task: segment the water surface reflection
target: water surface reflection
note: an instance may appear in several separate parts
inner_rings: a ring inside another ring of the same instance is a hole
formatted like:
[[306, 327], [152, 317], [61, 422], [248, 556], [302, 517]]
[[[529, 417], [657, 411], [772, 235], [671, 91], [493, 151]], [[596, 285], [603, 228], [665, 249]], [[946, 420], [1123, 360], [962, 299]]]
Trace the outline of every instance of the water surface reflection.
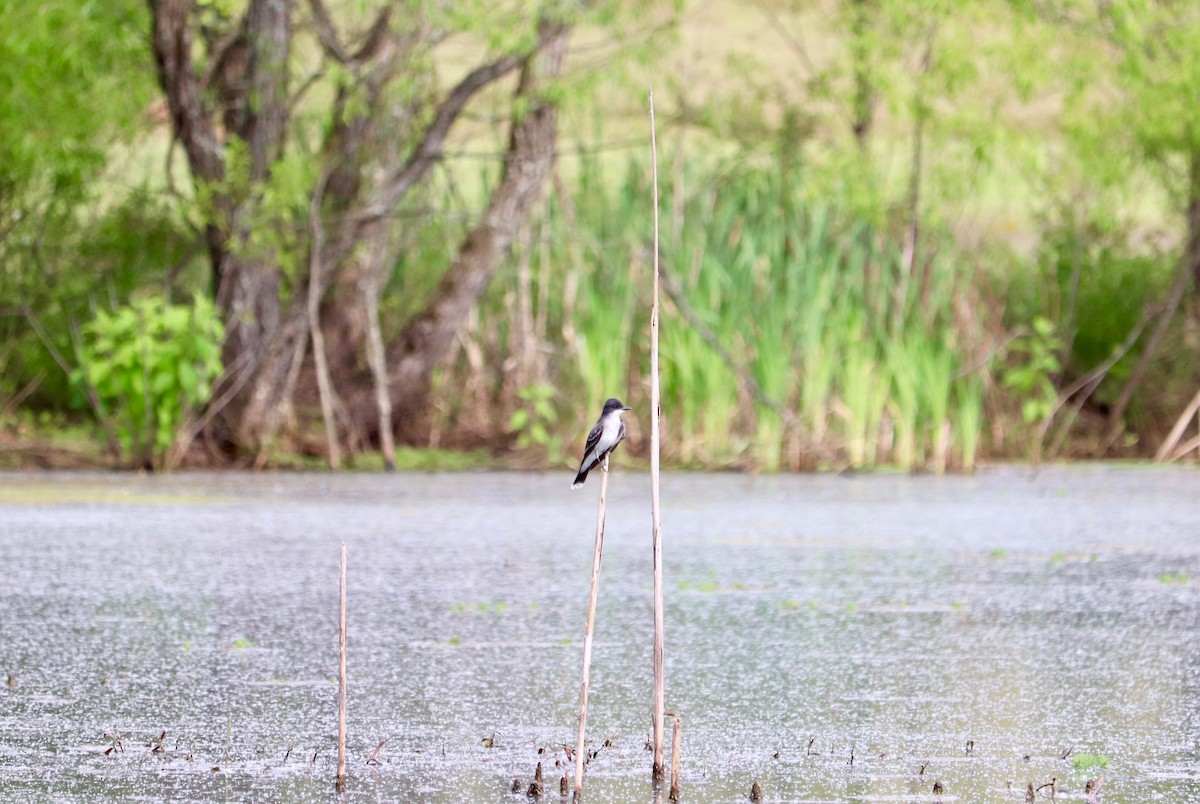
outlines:
[[[548, 800], [556, 800], [563, 742], [572, 742], [595, 511], [594, 489], [570, 493], [568, 476], [488, 473], [436, 475], [5, 475], [0, 481], [0, 670], [0, 790], [6, 798], [326, 801], [332, 798], [335, 724], [337, 544], [345, 539], [350, 550], [350, 782], [344, 800], [511, 801], [514, 776], [526, 786], [539, 759], [546, 769]], [[1056, 781], [1059, 797], [1081, 797], [1086, 778], [1105, 776], [1102, 801], [1200, 800], [1200, 473], [1184, 470], [1055, 468], [1038, 471], [999, 469], [971, 478], [671, 476], [663, 485], [667, 614], [667, 707], [684, 719], [684, 800], [740, 802], [758, 777], [770, 801], [925, 800], [940, 779], [946, 801], [1022, 801], [1026, 784]], [[617, 470], [610, 484], [609, 523], [593, 662], [589, 733], [600, 749], [589, 774], [588, 801], [648, 801], [651, 610], [648, 484], [644, 475]], [[1104, 758], [1107, 768], [1074, 769]]]

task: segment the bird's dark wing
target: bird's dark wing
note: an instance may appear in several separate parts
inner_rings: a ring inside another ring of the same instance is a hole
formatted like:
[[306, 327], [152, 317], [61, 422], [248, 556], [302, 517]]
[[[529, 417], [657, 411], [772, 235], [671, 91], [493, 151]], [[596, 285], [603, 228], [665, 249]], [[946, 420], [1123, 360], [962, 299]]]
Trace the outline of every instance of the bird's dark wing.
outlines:
[[586, 461], [587, 458], [597, 446], [601, 438], [603, 427], [601, 422], [598, 422], [589, 433], [583, 453], [582, 460]]

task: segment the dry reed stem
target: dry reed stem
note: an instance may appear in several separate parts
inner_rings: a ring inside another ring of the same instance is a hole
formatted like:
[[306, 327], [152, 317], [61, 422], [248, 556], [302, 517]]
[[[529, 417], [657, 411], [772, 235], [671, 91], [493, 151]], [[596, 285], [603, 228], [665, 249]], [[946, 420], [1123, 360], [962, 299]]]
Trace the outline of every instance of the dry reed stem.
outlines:
[[1172, 456], [1173, 451], [1178, 444], [1190, 422], [1200, 409], [1200, 392], [1197, 392], [1175, 423], [1170, 432], [1156, 452], [1154, 458], [1155, 462], [1162, 462]]
[[575, 769], [573, 801], [577, 803], [582, 801], [583, 772], [586, 754], [585, 737], [591, 654], [592, 648], [599, 579], [601, 567], [605, 526], [606, 495], [609, 470], [609, 456], [605, 455], [602, 467], [597, 525], [585, 635], [577, 739], [575, 754]]
[[338, 734], [337, 757], [337, 774], [336, 779], [338, 786], [344, 785], [346, 777], [346, 738], [347, 716], [347, 682], [346, 665], [347, 643], [347, 586], [346, 582], [347, 556], [346, 544], [342, 541], [340, 549], [339, 592], [339, 663], [338, 678], [339, 682], [338, 701]]
[[653, 175], [654, 265], [653, 295], [650, 321], [651, 337], [651, 484], [653, 563], [654, 629], [653, 658], [654, 687], [653, 696], [653, 754], [652, 779], [659, 783], [664, 777], [663, 749], [664, 689], [664, 670], [663, 663], [664, 637], [663, 590], [659, 485], [660, 463], [660, 425], [661, 409], [659, 370], [659, 224], [658, 171], [652, 89], [649, 93], [649, 109]]
[[670, 801], [679, 801], [681, 796], [680, 785], [681, 751], [681, 721], [678, 715], [674, 716], [672, 746], [671, 779], [669, 797]]

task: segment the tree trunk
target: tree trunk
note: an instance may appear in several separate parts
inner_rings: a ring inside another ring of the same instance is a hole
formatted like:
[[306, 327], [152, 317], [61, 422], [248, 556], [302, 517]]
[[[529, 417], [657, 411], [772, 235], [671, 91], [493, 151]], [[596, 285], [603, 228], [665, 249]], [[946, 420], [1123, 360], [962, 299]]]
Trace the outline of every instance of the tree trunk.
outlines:
[[193, 0], [148, 0], [152, 18], [152, 39], [159, 81], [168, 102], [175, 137], [182, 143], [194, 178], [201, 182], [215, 182], [224, 179], [224, 162], [221, 143], [216, 134], [211, 111], [201, 97], [201, 82], [192, 64], [193, 38], [189, 15]]
[[250, 242], [251, 218], [261, 199], [258, 194], [280, 155], [289, 117], [287, 90], [288, 62], [292, 32], [290, 0], [252, 0], [246, 14], [245, 29], [247, 52], [243, 99], [232, 115], [249, 153], [250, 196], [237, 205], [231, 220], [231, 237], [239, 246], [227, 252], [219, 270], [217, 302], [225, 317], [226, 333], [223, 355], [227, 368], [241, 361], [246, 378], [241, 392], [235, 393], [222, 415], [235, 443], [259, 451], [274, 428], [278, 413], [276, 388], [280, 374], [272, 358], [283, 321], [281, 306], [281, 279], [275, 253], [256, 253]]
[[[503, 176], [478, 224], [468, 233], [454, 261], [442, 279], [426, 308], [408, 323], [389, 351], [390, 384], [394, 407], [394, 423], [397, 439], [405, 443], [423, 443], [429, 436], [428, 406], [432, 372], [508, 253], [522, 224], [542, 197], [555, 160], [556, 136], [556, 109], [553, 103], [537, 96], [543, 82], [560, 75], [570, 29], [544, 24], [541, 54], [529, 59], [523, 68], [517, 94], [530, 102], [523, 115], [515, 112]], [[360, 384], [350, 408], [361, 421], [372, 400]]]
[[[214, 47], [203, 79], [193, 65], [192, 3], [187, 0], [148, 0], [153, 22], [152, 36], [160, 83], [168, 101], [176, 137], [182, 142], [196, 183], [212, 195], [212, 208], [205, 232], [215, 274], [216, 300], [226, 323], [226, 340], [223, 346], [225, 373], [214, 395], [227, 400], [216, 423], [222, 439], [257, 448], [274, 411], [263, 403], [275, 396], [269, 387], [276, 372], [270, 360], [283, 323], [280, 299], [281, 282], [274, 254], [255, 254], [249, 245], [252, 212], [258, 201], [254, 193], [269, 176], [272, 164], [279, 158], [289, 118], [287, 85], [290, 44], [292, 0], [251, 0], [244, 21]], [[217, 134], [216, 112], [202, 97], [206, 83], [216, 82], [226, 136], [244, 140], [249, 158], [247, 185], [252, 189], [242, 197], [226, 183], [226, 142]]]
[[[193, 38], [189, 12], [192, 4], [190, 0], [147, 0], [152, 16], [152, 41], [159, 83], [165, 95], [170, 113], [174, 137], [182, 144], [194, 182], [199, 185], [214, 185], [224, 180], [225, 172], [222, 143], [217, 136], [213, 113], [202, 97], [201, 81], [192, 64]], [[217, 270], [226, 256], [228, 232], [211, 219], [205, 226], [205, 236], [212, 272], [214, 298], [216, 294]], [[227, 216], [230, 211], [220, 198], [214, 198], [216, 220]]]
[[[330, 335], [341, 334], [339, 315], [358, 325], [343, 344], [330, 337], [330, 370], [336, 385], [343, 363], [365, 374], [359, 355], [376, 315], [362, 293], [363, 254], [383, 253], [399, 203], [439, 160], [451, 127], [475, 94], [525, 64], [520, 92], [532, 98], [535, 82], [529, 53], [501, 55], [469, 72], [427, 115], [427, 106], [435, 102], [432, 82], [401, 115], [390, 103], [396, 78], [411, 71], [420, 83], [424, 47], [435, 36], [419, 16], [397, 19], [390, 5], [384, 6], [354, 52], [343, 44], [322, 0], [308, 0], [322, 56], [345, 72], [319, 159], [326, 182], [323, 195], [324, 243], [288, 245], [293, 254], [309, 254], [297, 276], [284, 275], [278, 266], [284, 256], [250, 234], [272, 224], [273, 210], [263, 208], [263, 192], [288, 137], [291, 101], [288, 86], [294, 0], [249, 0], [243, 19], [203, 28], [195, 0], [147, 0], [153, 22], [152, 39], [160, 83], [169, 105], [174, 131], [186, 154], [195, 185], [206, 198], [206, 238], [213, 271], [214, 294], [226, 323], [225, 368], [208, 411], [209, 433], [230, 452], [261, 452], [289, 415], [310, 336], [309, 268], [321, 274], [315, 290], [333, 289], [320, 299]], [[485, 285], [511, 241], [510, 224], [519, 225], [538, 196], [545, 166], [553, 162], [554, 110], [536, 108], [514, 125], [511, 161], [485, 215], [464, 246], [428, 316], [407, 340], [414, 355], [441, 349]], [[549, 76], [560, 72], [566, 30], [543, 25], [534, 55], [544, 50], [541, 69]], [[376, 422], [380, 400], [371, 393], [372, 415], [351, 420]], [[246, 154], [234, 177], [228, 153]]]

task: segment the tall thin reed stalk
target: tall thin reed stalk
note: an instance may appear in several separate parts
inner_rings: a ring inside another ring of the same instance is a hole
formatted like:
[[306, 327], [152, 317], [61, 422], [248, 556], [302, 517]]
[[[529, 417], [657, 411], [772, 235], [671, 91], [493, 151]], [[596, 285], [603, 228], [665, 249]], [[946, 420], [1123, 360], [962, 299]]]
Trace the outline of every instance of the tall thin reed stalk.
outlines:
[[663, 659], [664, 645], [664, 616], [662, 560], [662, 544], [659, 485], [660, 461], [660, 428], [661, 406], [659, 380], [659, 221], [658, 174], [654, 116], [653, 95], [652, 89], [649, 93], [649, 105], [652, 166], [654, 247], [653, 260], [654, 271], [652, 305], [650, 319], [651, 347], [650, 369], [651, 379], [651, 492], [652, 518], [654, 621], [653, 666], [654, 681], [653, 702], [653, 754], [652, 777], [655, 782], [661, 782], [664, 777], [663, 748], [663, 729], [665, 686]]
[[680, 784], [681, 756], [682, 747], [681, 726], [681, 719], [676, 715], [673, 719], [673, 727], [671, 769], [671, 779], [669, 793], [669, 800], [679, 802], [681, 793]]
[[336, 785], [340, 788], [345, 786], [346, 777], [347, 690], [347, 674], [346, 670], [347, 648], [347, 585], [346, 581], [347, 565], [347, 549], [344, 541], [340, 548], [339, 575], [339, 661], [338, 678], [339, 682], [338, 701], [338, 728]]
[[601, 567], [605, 526], [606, 495], [609, 472], [609, 456], [606, 454], [602, 466], [598, 512], [597, 529], [594, 550], [588, 610], [585, 631], [582, 674], [575, 759], [575, 772], [573, 794], [573, 801], [577, 804], [582, 801], [584, 767], [586, 756], [585, 738], [591, 658], [600, 572]]

